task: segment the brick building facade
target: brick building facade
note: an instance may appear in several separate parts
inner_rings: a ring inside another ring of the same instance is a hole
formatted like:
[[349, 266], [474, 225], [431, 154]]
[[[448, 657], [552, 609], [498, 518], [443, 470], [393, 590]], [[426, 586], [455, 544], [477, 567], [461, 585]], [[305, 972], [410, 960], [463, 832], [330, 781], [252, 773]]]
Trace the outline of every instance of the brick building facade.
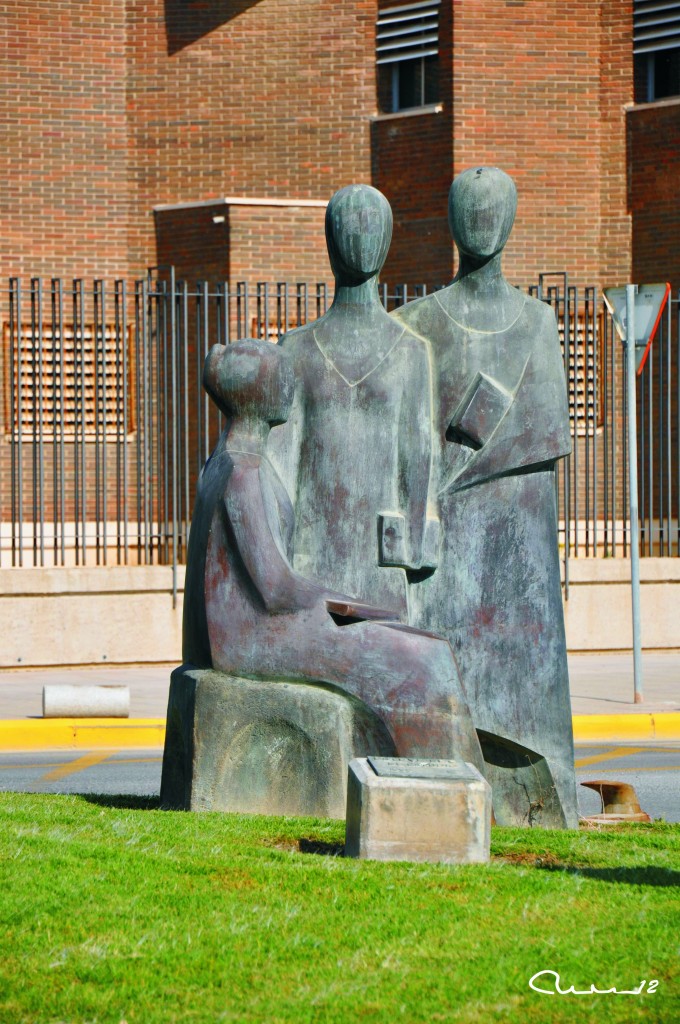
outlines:
[[[351, 181], [372, 181], [393, 203], [396, 232], [385, 275], [392, 281], [439, 283], [451, 278], [455, 261], [446, 221], [446, 195], [453, 174], [476, 163], [496, 163], [517, 178], [520, 200], [517, 224], [508, 248], [507, 271], [512, 280], [528, 284], [543, 270], [568, 270], [573, 280], [603, 285], [628, 280], [632, 268], [647, 278], [670, 277], [680, 287], [677, 236], [680, 99], [642, 104], [633, 61], [633, 0], [372, 0], [126, 0], [91, 0], [84, 18], [82, 3], [18, 0], [2, 4], [6, 50], [2, 94], [6, 141], [1, 151], [2, 274], [138, 277], [147, 267], [174, 263], [183, 275], [235, 279], [327, 279], [322, 206], [336, 189]], [[376, 20], [384, 22], [382, 50], [394, 59], [394, 40], [435, 25], [435, 55], [426, 56], [421, 103], [397, 58], [376, 71]], [[402, 70], [401, 99], [378, 94], [396, 67]]]
[[[323, 232], [324, 206], [335, 190], [353, 181], [372, 183], [388, 196], [395, 214], [393, 243], [383, 277], [388, 283], [443, 285], [456, 271], [447, 218], [447, 194], [453, 175], [474, 164], [498, 164], [517, 180], [520, 208], [504, 261], [507, 275], [517, 285], [533, 284], [541, 272], [565, 272], [580, 289], [579, 313], [584, 316], [583, 287], [666, 280], [680, 290], [680, 4], [645, 0], [187, 0], [0, 1], [5, 59], [0, 67], [2, 121], [0, 212], [0, 320], [5, 442], [0, 451], [0, 553], [10, 501], [13, 524], [40, 520], [42, 502], [57, 520], [127, 520], [130, 507], [149, 505], [149, 524], [170, 487], [163, 465], [169, 441], [154, 421], [167, 390], [172, 345], [161, 351], [162, 315], [128, 291], [127, 307], [112, 309], [112, 280], [139, 280], [148, 269], [174, 266], [179, 280], [247, 282], [253, 295], [256, 282], [331, 282]], [[606, 402], [614, 436], [621, 437], [621, 373], [606, 382], [603, 353], [587, 340], [587, 326], [566, 356], [575, 432], [574, 481], [580, 486], [593, 465], [607, 460], [602, 425]], [[186, 372], [180, 368], [180, 392], [198, 394], [202, 357], [224, 310], [213, 303], [209, 328], [200, 302], [186, 314]], [[79, 308], [67, 287], [61, 314], [48, 287], [52, 277], [106, 279], [107, 310], [91, 288]], [[669, 387], [677, 406], [677, 341], [674, 334], [672, 365], [655, 360], [654, 394]], [[678, 410], [669, 406], [669, 429], [653, 464], [676, 466]], [[8, 276], [23, 278], [23, 321], [13, 323], [5, 286]], [[270, 331], [273, 303], [256, 329], [252, 301], [237, 331]], [[97, 347], [97, 323], [113, 357], [125, 350], [129, 363], [119, 373]], [[44, 305], [38, 316], [27, 280], [45, 278]], [[190, 421], [191, 477], [207, 453], [193, 453], [201, 423]], [[620, 519], [622, 503], [607, 510], [601, 482], [592, 486], [600, 512]], [[76, 421], [78, 402], [96, 417], [108, 389], [102, 423]], [[620, 491], [625, 461], [609, 459], [613, 491]], [[146, 435], [157, 468], [140, 461], [140, 436]], [[666, 429], [657, 405], [650, 416], [660, 437]], [[129, 479], [120, 454], [140, 472], [137, 483]], [[67, 388], [57, 388], [63, 353]], [[680, 495], [675, 481], [671, 504], [676, 517]], [[70, 496], [63, 510], [56, 507], [65, 488]], [[285, 306], [289, 327], [300, 314]], [[160, 421], [172, 424], [175, 405]], [[44, 400], [43, 419], [33, 413]]]

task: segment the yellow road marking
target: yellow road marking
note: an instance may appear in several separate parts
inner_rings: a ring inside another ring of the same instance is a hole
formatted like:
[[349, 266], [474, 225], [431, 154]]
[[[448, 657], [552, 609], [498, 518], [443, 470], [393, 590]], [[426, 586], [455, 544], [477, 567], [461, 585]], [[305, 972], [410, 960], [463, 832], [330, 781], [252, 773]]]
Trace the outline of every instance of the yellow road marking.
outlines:
[[[65, 767], [63, 762], [48, 763], [48, 762], [40, 764], [0, 764], [0, 770], [36, 770], [48, 768], [58, 768]], [[111, 762], [113, 765], [120, 764], [158, 763], [162, 761], [162, 756], [157, 757], [141, 758], [117, 758]], [[109, 757], [116, 752], [107, 751], [105, 756]], [[76, 763], [72, 761], [70, 765]]]
[[[643, 749], [651, 754], [680, 754], [680, 746], [667, 746], [666, 743], [655, 743], [649, 742]], [[604, 746], [604, 743], [574, 743], [578, 754], [579, 749], [584, 750], [589, 750], [595, 746]]]
[[617, 747], [609, 751], [599, 754], [575, 760], [575, 767], [577, 768], [617, 758], [633, 755], [642, 752], [647, 748], [633, 747]]
[[135, 759], [129, 758], [118, 758], [112, 763], [119, 764], [132, 764], [143, 763], [160, 762], [164, 759], [160, 756], [156, 757], [142, 758]]
[[69, 762], [47, 773], [43, 776], [41, 781], [52, 781], [60, 779], [68, 775], [74, 774], [84, 770], [109, 758], [112, 751], [96, 751]]
[[42, 769], [61, 766], [62, 762], [56, 763], [30, 764], [14, 764], [0, 765], [0, 770], [34, 769]]
[[665, 766], [649, 766], [627, 767], [619, 767], [615, 768], [609, 767], [599, 769], [599, 772], [604, 773], [631, 773], [642, 772], [665, 771], [680, 771], [680, 766]]

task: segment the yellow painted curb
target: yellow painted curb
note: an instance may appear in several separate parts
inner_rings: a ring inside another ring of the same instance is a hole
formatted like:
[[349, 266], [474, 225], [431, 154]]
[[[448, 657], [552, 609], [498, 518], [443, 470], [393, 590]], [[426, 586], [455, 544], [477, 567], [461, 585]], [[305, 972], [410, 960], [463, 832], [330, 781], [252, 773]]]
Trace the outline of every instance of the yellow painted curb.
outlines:
[[634, 713], [611, 715], [574, 715], [573, 720], [574, 740], [578, 742], [619, 740], [626, 741], [680, 740], [680, 713]]
[[163, 747], [165, 732], [165, 719], [130, 719], [81, 718], [77, 719], [25, 719], [0, 721], [0, 751], [31, 751], [35, 750], [148, 748]]
[[[165, 719], [123, 719], [81, 718], [77, 719], [32, 719], [0, 720], [0, 751], [18, 751], [76, 749], [84, 750], [163, 747], [165, 734]], [[574, 741], [579, 742], [644, 741], [662, 740], [680, 741], [680, 713], [631, 713], [615, 715], [573, 715]]]

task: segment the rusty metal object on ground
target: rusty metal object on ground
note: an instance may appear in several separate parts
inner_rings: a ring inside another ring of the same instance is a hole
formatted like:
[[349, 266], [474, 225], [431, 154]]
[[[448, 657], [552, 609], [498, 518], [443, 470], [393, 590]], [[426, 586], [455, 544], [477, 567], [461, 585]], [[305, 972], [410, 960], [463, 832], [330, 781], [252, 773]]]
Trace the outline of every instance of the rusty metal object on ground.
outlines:
[[602, 813], [587, 816], [586, 820], [590, 822], [627, 822], [651, 822], [650, 816], [643, 811], [639, 803], [636, 792], [633, 786], [629, 784], [610, 780], [595, 780], [581, 782], [584, 787], [589, 788], [599, 793], [602, 801]]

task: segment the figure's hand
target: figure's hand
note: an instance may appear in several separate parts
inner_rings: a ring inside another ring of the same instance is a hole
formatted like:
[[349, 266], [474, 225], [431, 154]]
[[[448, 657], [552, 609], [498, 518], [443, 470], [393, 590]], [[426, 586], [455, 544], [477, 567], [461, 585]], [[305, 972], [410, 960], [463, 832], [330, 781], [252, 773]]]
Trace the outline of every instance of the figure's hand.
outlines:
[[338, 595], [337, 597], [327, 597], [325, 601], [327, 610], [334, 619], [344, 619], [352, 621], [370, 620], [393, 621], [399, 621], [400, 617], [397, 611], [381, 609], [374, 606], [355, 601]]
[[435, 569], [438, 563], [439, 538], [440, 524], [438, 518], [428, 517], [425, 522], [424, 528], [415, 539], [413, 526], [401, 513], [380, 513], [378, 517], [379, 531], [379, 562], [380, 566], [400, 567], [409, 570]]

